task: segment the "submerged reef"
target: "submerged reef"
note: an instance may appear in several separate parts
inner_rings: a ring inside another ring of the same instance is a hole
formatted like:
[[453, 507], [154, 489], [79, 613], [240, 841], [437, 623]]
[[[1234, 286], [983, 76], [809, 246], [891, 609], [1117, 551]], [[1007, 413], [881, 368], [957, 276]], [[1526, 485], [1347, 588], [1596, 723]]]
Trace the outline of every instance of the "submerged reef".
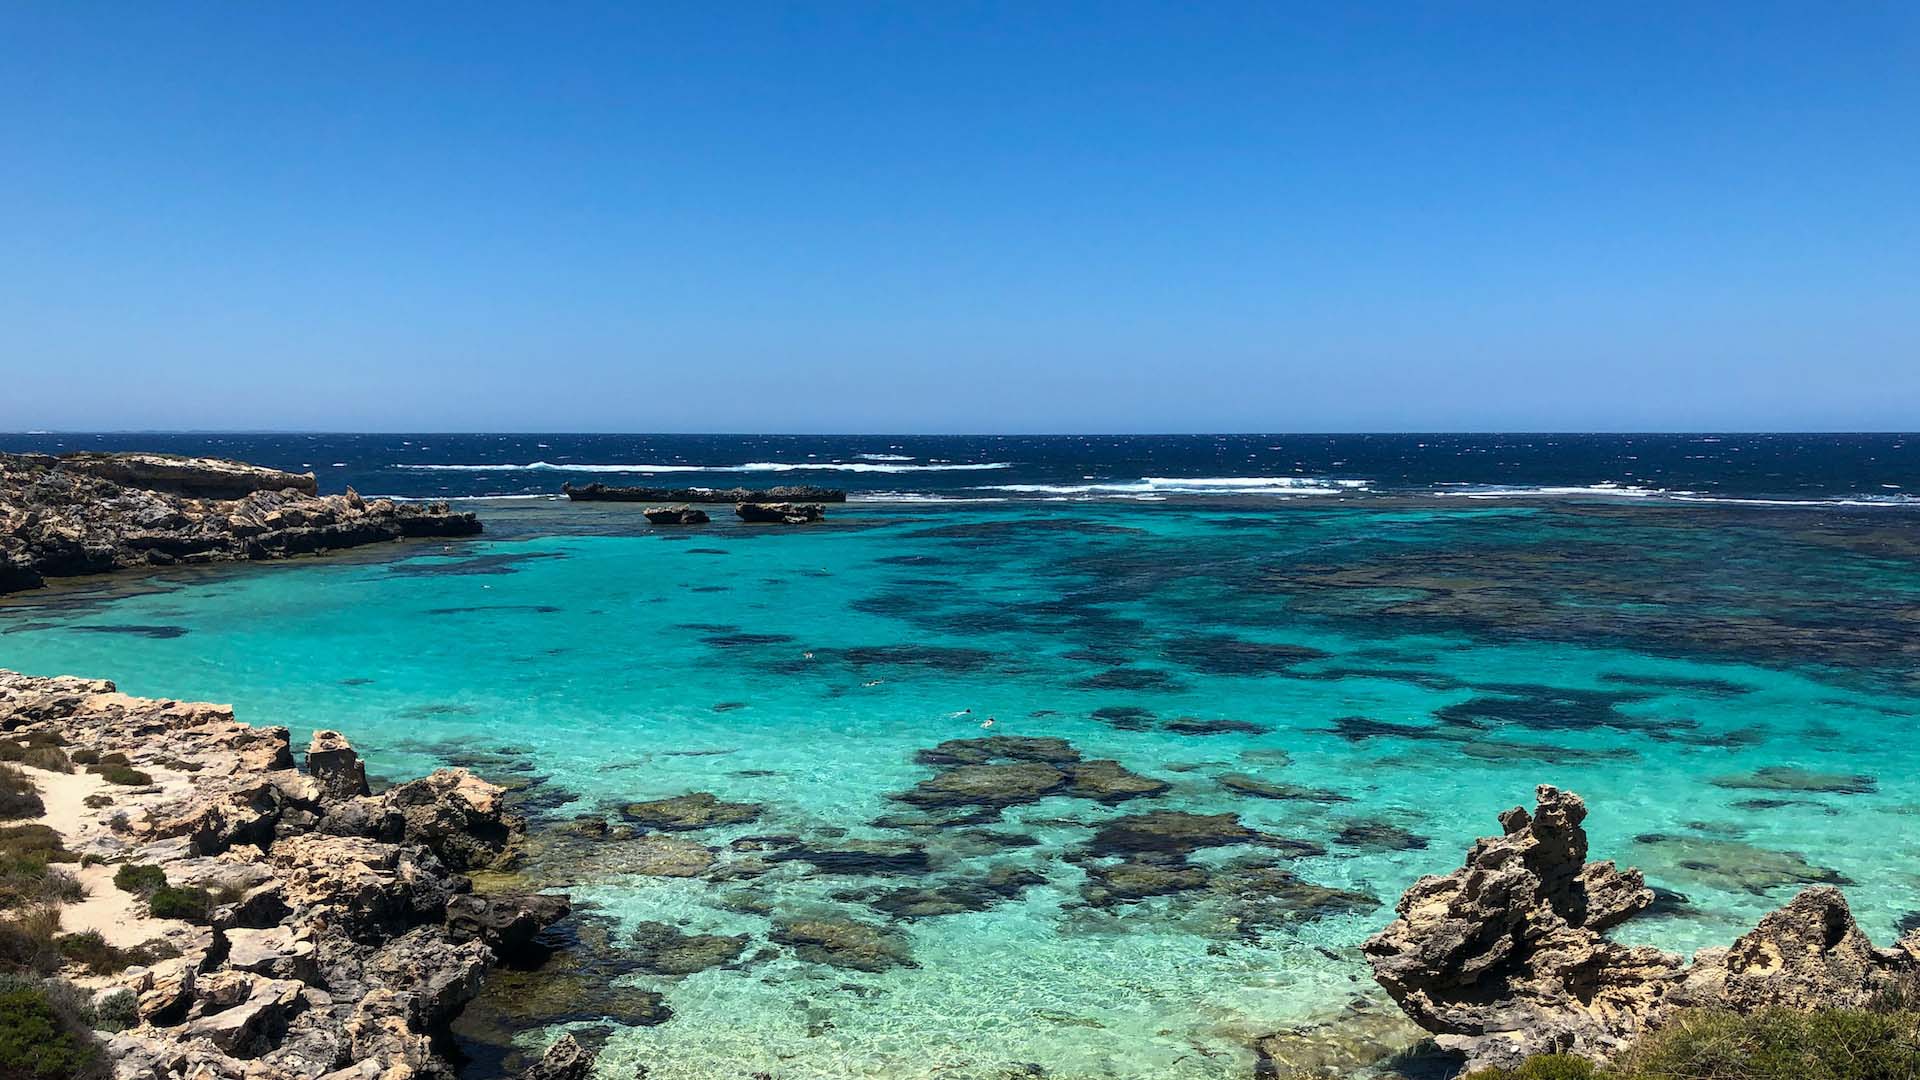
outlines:
[[366, 500], [353, 491], [321, 497], [313, 474], [295, 474], [225, 460], [167, 455], [86, 453], [66, 456], [0, 454], [0, 594], [42, 586], [47, 579], [146, 567], [287, 557], [410, 537], [471, 536], [482, 530], [474, 514], [450, 511], [446, 503], [415, 504], [383, 499]]
[[[335, 732], [316, 733], [303, 771], [296, 767], [286, 727], [249, 727], [224, 706], [129, 697], [104, 680], [28, 677], [0, 670], [0, 727], [8, 744], [29, 749], [20, 765], [7, 767], [9, 783], [35, 795], [2, 811], [46, 839], [34, 864], [63, 887], [50, 915], [0, 901], [1, 969], [65, 978], [85, 992], [114, 1032], [101, 1054], [116, 1080], [411, 1080], [446, 1080], [456, 1074], [442, 1034], [496, 966], [520, 963], [537, 951], [536, 936], [570, 910], [566, 896], [477, 891], [466, 872], [514, 864], [523, 829], [500, 788], [455, 768], [371, 795], [357, 753]], [[593, 1057], [566, 1038], [532, 1072], [545, 1078], [583, 1077]], [[49, 925], [66, 933], [25, 949]]]
[[1532, 1055], [1566, 1053], [1605, 1059], [1671, 1019], [1679, 1010], [1705, 1008], [1744, 1014], [1768, 1008], [1860, 1008], [1911, 985], [1920, 974], [1920, 933], [1910, 933], [1893, 949], [1876, 948], [1855, 923], [1842, 892], [1830, 886], [1810, 887], [1727, 948], [1702, 949], [1692, 961], [1650, 946], [1629, 947], [1607, 939], [1605, 932], [1655, 905], [1658, 898], [1636, 869], [1621, 870], [1611, 861], [1589, 862], [1584, 803], [1577, 795], [1541, 785], [1533, 813], [1517, 806], [1500, 815], [1503, 835], [1479, 839], [1461, 870], [1423, 878], [1401, 897], [1394, 922], [1362, 946], [1378, 982], [1440, 1045], [1464, 1053], [1470, 1068], [1514, 1066]]

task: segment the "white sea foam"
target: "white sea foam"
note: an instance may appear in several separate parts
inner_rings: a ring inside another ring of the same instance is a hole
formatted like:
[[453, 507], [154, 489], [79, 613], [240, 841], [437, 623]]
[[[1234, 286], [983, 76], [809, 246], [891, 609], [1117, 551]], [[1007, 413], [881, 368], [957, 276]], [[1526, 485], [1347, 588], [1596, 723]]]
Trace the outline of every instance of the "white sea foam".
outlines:
[[882, 462], [908, 462], [916, 460], [913, 456], [890, 454], [859, 454], [854, 456], [860, 460]]
[[538, 471], [593, 473], [735, 473], [813, 471], [838, 471], [860, 473], [894, 473], [997, 470], [1012, 467], [1011, 462], [910, 464], [867, 462], [757, 462], [735, 465], [700, 465], [657, 463], [559, 463], [537, 461], [523, 464], [400, 464], [396, 468], [423, 471], [501, 472]]
[[1591, 498], [1646, 499], [1676, 502], [1757, 507], [1873, 507], [1920, 508], [1920, 498], [1906, 493], [1795, 499], [1703, 494], [1697, 491], [1603, 482], [1595, 485], [1562, 486], [1439, 485], [1435, 494], [1483, 500], [1526, 498]]
[[1598, 484], [1565, 486], [1485, 485], [1438, 485], [1440, 495], [1482, 499], [1553, 497], [1659, 498], [1689, 495], [1694, 493], [1610, 482], [1603, 482]]
[[1299, 477], [1200, 477], [1194, 478], [1148, 477], [1134, 482], [1108, 482], [1071, 485], [1047, 484], [1021, 484], [997, 485], [978, 489], [1047, 496], [1108, 496], [1140, 499], [1182, 494], [1332, 495], [1368, 489], [1371, 482], [1363, 479], [1334, 479]]
[[929, 503], [952, 504], [998, 503], [1009, 501], [1003, 497], [976, 497], [941, 495], [918, 492], [880, 491], [872, 492], [848, 493], [848, 503]]

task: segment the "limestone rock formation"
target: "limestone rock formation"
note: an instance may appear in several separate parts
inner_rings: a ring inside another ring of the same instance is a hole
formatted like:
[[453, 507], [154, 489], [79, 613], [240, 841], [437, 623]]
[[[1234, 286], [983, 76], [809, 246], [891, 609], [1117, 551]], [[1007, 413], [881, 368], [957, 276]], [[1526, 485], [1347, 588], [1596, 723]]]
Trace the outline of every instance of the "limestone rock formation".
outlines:
[[678, 507], [651, 507], [642, 512], [650, 523], [660, 525], [689, 525], [709, 523], [710, 519], [705, 511], [691, 507], [682, 506]]
[[312, 737], [306, 755], [307, 771], [327, 798], [342, 799], [368, 795], [370, 791], [364, 766], [357, 753], [339, 732], [327, 730], [317, 730]]
[[0, 454], [0, 593], [38, 587], [47, 579], [143, 567], [286, 557], [409, 537], [474, 535], [482, 528], [473, 514], [451, 512], [445, 503], [403, 504], [387, 499], [366, 500], [350, 490], [342, 495], [317, 496], [312, 474], [291, 474], [234, 462], [150, 454], [86, 454], [63, 457]]
[[223, 459], [156, 453], [126, 452], [116, 453], [83, 451], [57, 458], [64, 468], [94, 476], [123, 486], [177, 494], [220, 499], [238, 498], [260, 491], [292, 490], [308, 495], [318, 495], [317, 481], [313, 473], [295, 473]]
[[742, 502], [735, 505], [735, 513], [743, 522], [797, 525], [817, 522], [824, 519], [824, 511], [819, 503], [779, 502]]
[[1651, 906], [1656, 896], [1635, 869], [1619, 870], [1610, 862], [1587, 862], [1586, 807], [1577, 795], [1542, 785], [1533, 814], [1517, 807], [1499, 815], [1504, 835], [1477, 840], [1459, 871], [1422, 878], [1400, 898], [1395, 921], [1363, 945], [1376, 979], [1415, 1022], [1436, 1035], [1439, 1045], [1465, 1053], [1470, 1067], [1514, 1064], [1529, 1055], [1564, 1051], [1604, 1059], [1684, 1006], [1746, 1011], [1767, 1007], [1859, 1006], [1920, 970], [1920, 950], [1876, 949], [1855, 924], [1840, 891], [1830, 887], [1809, 888], [1727, 949], [1703, 950], [1690, 967], [1678, 954], [1610, 942], [1603, 932]]
[[[521, 823], [504, 809], [503, 791], [458, 769], [367, 797], [357, 755], [336, 732], [315, 737], [312, 776], [295, 771], [286, 728], [249, 728], [223, 706], [132, 698], [97, 680], [31, 677], [0, 671], [0, 728], [9, 738], [56, 737], [66, 753], [121, 754], [152, 783], [114, 786], [86, 771], [62, 774], [22, 767], [36, 783], [106, 796], [57, 821], [62, 845], [91, 864], [82, 880], [94, 896], [127, 897], [127, 909], [95, 927], [114, 945], [163, 942], [179, 955], [115, 974], [64, 973], [96, 994], [131, 993], [139, 1022], [107, 1047], [116, 1080], [452, 1080], [454, 1069], [434, 1038], [475, 994], [495, 961], [527, 948], [537, 933], [569, 912], [564, 896], [478, 895], [458, 869], [496, 859], [516, 841]], [[206, 911], [191, 922], [155, 918], [112, 882], [118, 866], [154, 866], [176, 890], [205, 890]], [[548, 1056], [532, 1075], [561, 1080], [583, 1076], [592, 1058], [575, 1046]]]

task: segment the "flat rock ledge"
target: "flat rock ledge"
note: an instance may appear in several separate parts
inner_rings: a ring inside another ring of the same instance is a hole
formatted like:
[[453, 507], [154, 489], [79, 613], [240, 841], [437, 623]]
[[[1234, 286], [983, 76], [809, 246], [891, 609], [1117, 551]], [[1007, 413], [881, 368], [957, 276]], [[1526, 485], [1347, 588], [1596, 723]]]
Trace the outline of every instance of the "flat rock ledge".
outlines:
[[85, 453], [65, 456], [0, 454], [0, 594], [42, 586], [47, 579], [146, 567], [287, 557], [410, 537], [470, 536], [482, 531], [474, 514], [451, 511], [445, 502], [418, 504], [363, 498], [351, 490], [341, 495], [318, 496], [315, 477], [217, 459], [154, 454]]
[[1584, 803], [1576, 794], [1541, 785], [1532, 814], [1518, 806], [1499, 815], [1504, 834], [1477, 840], [1459, 871], [1422, 878], [1399, 899], [1397, 920], [1362, 946], [1377, 980], [1410, 1017], [1446, 1048], [1465, 1053], [1469, 1069], [1514, 1065], [1530, 1055], [1560, 1052], [1604, 1060], [1682, 1008], [1714, 1008], [1744, 1013], [1764, 1008], [1861, 1007], [1920, 976], [1920, 930], [1890, 948], [1876, 948], [1855, 923], [1842, 892], [1827, 885], [1807, 889], [1727, 948], [1702, 949], [1692, 962], [1650, 946], [1630, 947], [1608, 940], [1603, 934], [1655, 903], [1638, 869], [1619, 870], [1611, 861], [1589, 862]]
[[[52, 828], [76, 858], [86, 899], [60, 908], [63, 932], [96, 931], [117, 948], [163, 943], [178, 956], [100, 976], [72, 963], [60, 974], [102, 1000], [130, 997], [135, 1021], [106, 1045], [114, 1080], [448, 1080], [455, 1072], [440, 1036], [497, 965], [528, 955], [534, 935], [570, 911], [564, 895], [478, 894], [461, 870], [505, 867], [514, 861], [524, 824], [506, 808], [503, 790], [462, 770], [445, 770], [371, 796], [357, 754], [336, 732], [315, 734], [304, 771], [296, 766], [287, 728], [241, 724], [227, 706], [136, 698], [118, 693], [110, 682], [69, 677], [41, 678], [0, 671], [0, 730], [10, 740], [57, 744], [69, 758], [123, 754], [137, 775], [114, 783], [90, 768], [63, 772], [21, 765], [46, 808], [36, 823]], [[128, 865], [157, 867], [170, 889], [206, 889], [211, 905], [203, 919], [158, 918], [139, 895], [116, 886], [115, 874]], [[589, 1072], [593, 1055], [564, 1038], [528, 1074], [548, 1080], [576, 1080]]]

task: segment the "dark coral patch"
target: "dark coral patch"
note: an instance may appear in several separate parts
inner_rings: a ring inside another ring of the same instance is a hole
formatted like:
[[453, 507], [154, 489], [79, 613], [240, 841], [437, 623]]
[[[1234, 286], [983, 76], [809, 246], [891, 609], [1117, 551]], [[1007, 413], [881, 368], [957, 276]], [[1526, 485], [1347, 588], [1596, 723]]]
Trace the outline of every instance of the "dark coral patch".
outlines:
[[78, 625], [66, 627], [69, 631], [102, 634], [135, 636], [157, 639], [171, 639], [184, 636], [190, 632], [187, 627], [177, 625], [127, 624], [114, 624], [112, 625]]
[[1168, 642], [1161, 648], [1167, 659], [1194, 671], [1206, 674], [1248, 676], [1284, 672], [1302, 663], [1326, 658], [1329, 654], [1320, 649], [1290, 644], [1251, 641], [1227, 635], [1207, 634], [1179, 637]]
[[1271, 729], [1246, 721], [1227, 719], [1203, 720], [1191, 717], [1182, 717], [1162, 725], [1163, 730], [1183, 735], [1200, 736], [1223, 734], [1264, 734]]
[[725, 825], [748, 823], [758, 818], [763, 809], [762, 804], [727, 802], [708, 792], [695, 792], [673, 797], [627, 804], [623, 812], [626, 819], [643, 828], [667, 831], [695, 830]]
[[1168, 672], [1151, 669], [1123, 667], [1116, 667], [1085, 677], [1075, 682], [1075, 687], [1084, 690], [1167, 690], [1177, 688], [1181, 683]]
[[1218, 778], [1221, 786], [1237, 794], [1259, 798], [1283, 801], [1303, 801], [1327, 804], [1353, 801], [1351, 797], [1334, 791], [1286, 783], [1272, 782], [1242, 773], [1229, 773]]
[[1770, 766], [1756, 769], [1748, 773], [1714, 777], [1708, 782], [1721, 788], [1832, 794], [1868, 794], [1877, 791], [1877, 779], [1871, 775], [1818, 772], [1790, 766]]
[[1366, 852], [1378, 852], [1425, 849], [1430, 840], [1394, 823], [1375, 819], [1358, 819], [1346, 822], [1333, 839], [1334, 845]]

